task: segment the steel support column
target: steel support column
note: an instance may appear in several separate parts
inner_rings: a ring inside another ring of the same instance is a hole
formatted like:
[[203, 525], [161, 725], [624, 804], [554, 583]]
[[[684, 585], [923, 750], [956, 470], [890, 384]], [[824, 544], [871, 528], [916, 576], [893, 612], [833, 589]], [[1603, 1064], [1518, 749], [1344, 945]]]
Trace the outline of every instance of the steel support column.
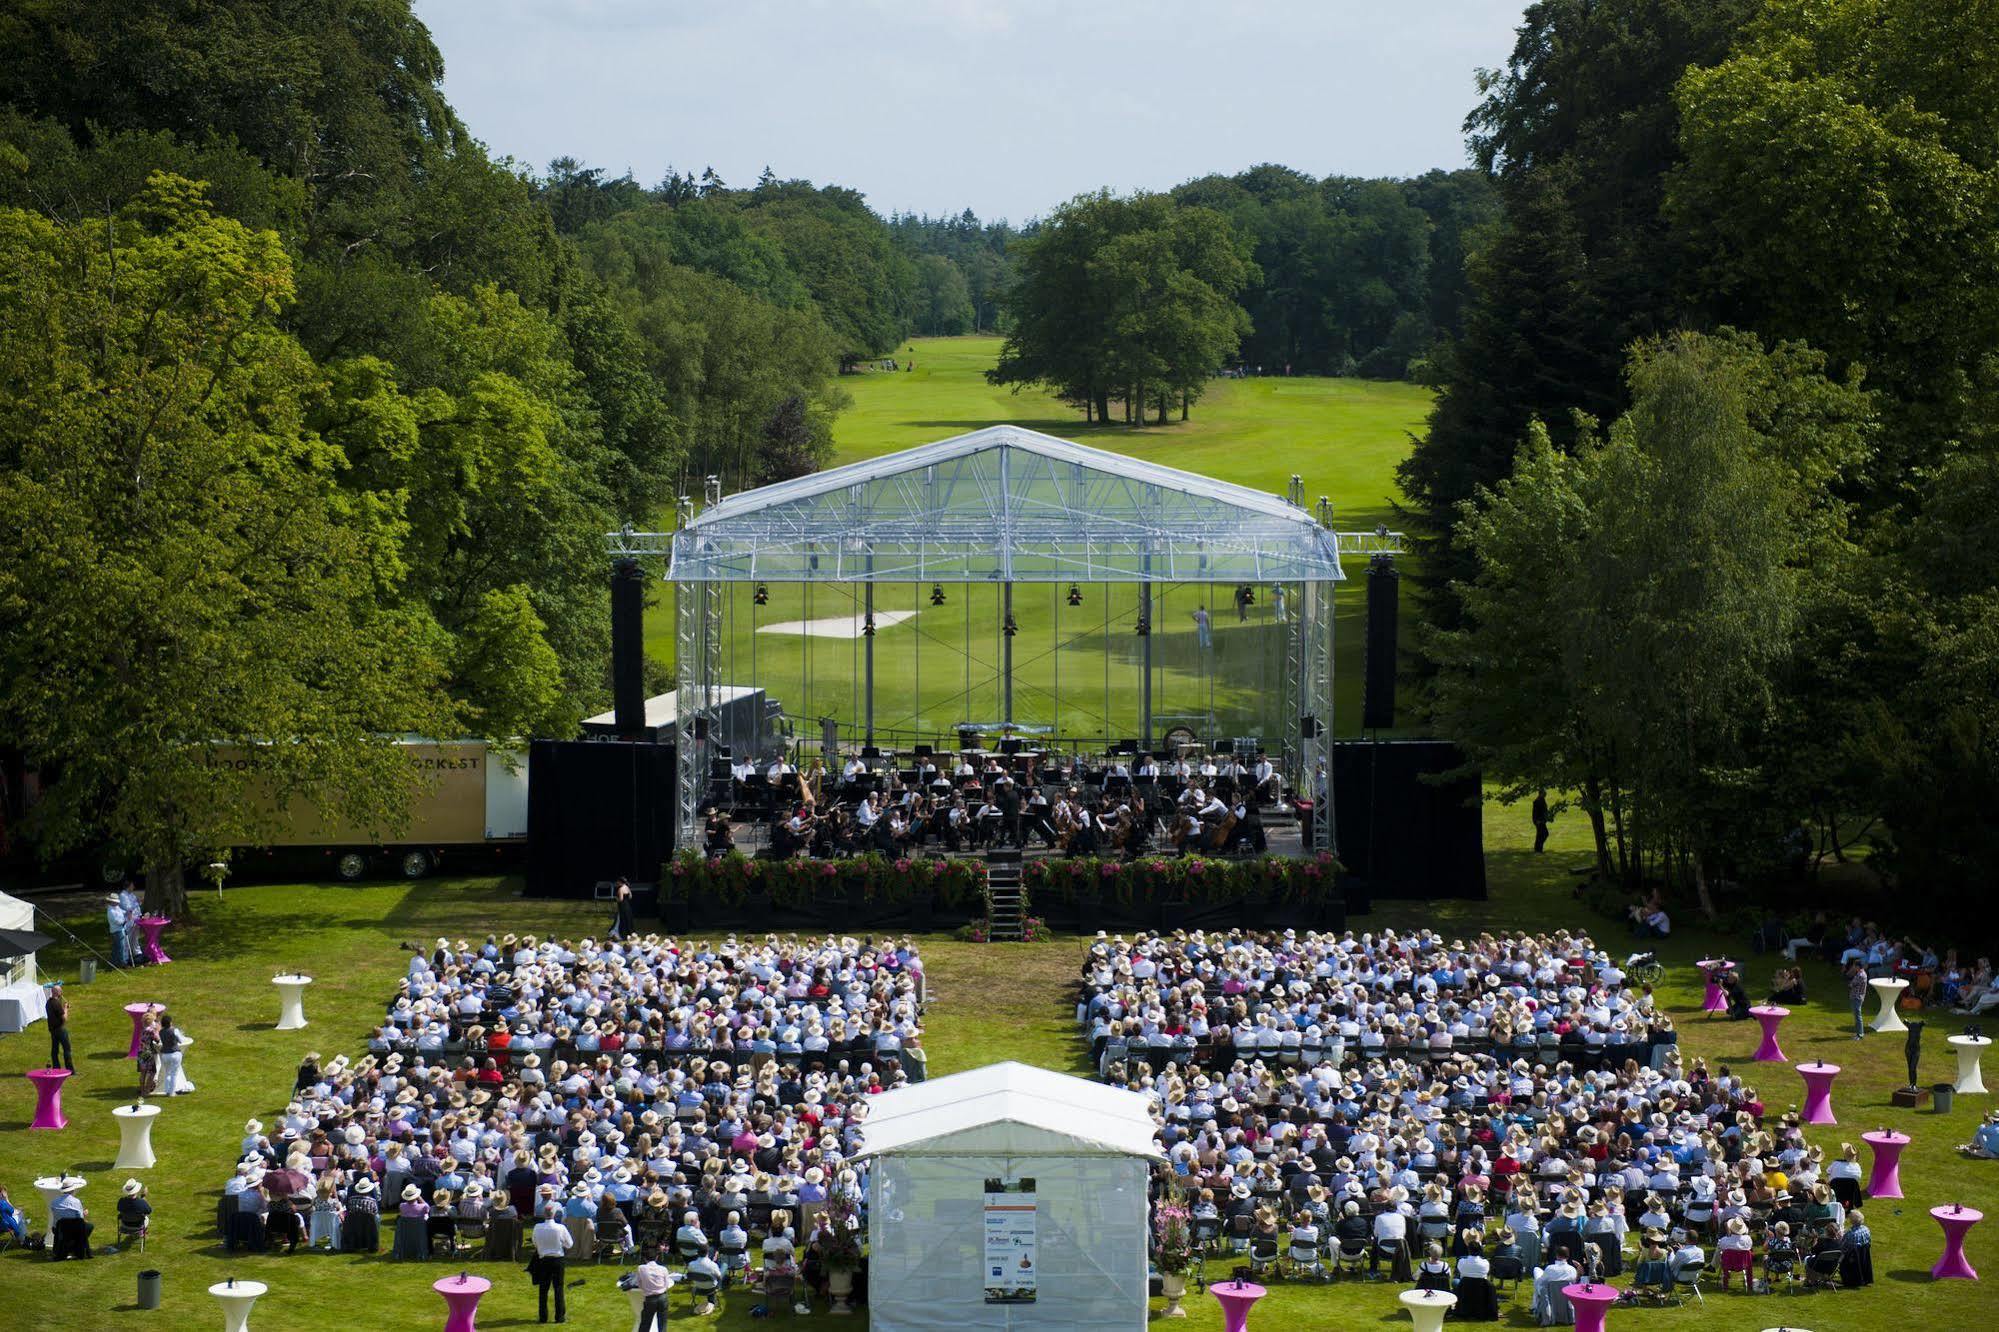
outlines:
[[1013, 618], [1013, 584], [1009, 581], [1002, 584], [1002, 721], [1010, 725], [1014, 720], [1013, 659], [1014, 638], [1016, 629]]

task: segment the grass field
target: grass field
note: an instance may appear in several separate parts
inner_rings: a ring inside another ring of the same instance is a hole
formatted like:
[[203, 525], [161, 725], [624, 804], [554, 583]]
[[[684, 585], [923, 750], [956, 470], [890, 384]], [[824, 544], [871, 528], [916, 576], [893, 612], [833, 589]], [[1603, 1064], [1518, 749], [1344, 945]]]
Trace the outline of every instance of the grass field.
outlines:
[[[1148, 427], [1092, 426], [1042, 392], [1011, 393], [983, 381], [1001, 345], [996, 338], [917, 339], [902, 355], [912, 371], [856, 375], [843, 381], [854, 402], [836, 421], [836, 464], [893, 452], [997, 423], [1012, 423], [1279, 494], [1294, 472], [1304, 477], [1307, 497], [1331, 496], [1340, 527], [1360, 531], [1393, 521], [1394, 470], [1428, 409], [1428, 391], [1404, 384], [1310, 378], [1215, 381], [1188, 421]], [[1088, 585], [1081, 608], [1068, 607], [1061, 587], [1023, 585], [1015, 591], [1014, 717], [1070, 734], [1116, 738], [1136, 734], [1141, 674], [1135, 588]], [[1246, 624], [1201, 585], [1173, 585], [1158, 592], [1153, 618], [1155, 728], [1181, 721], [1204, 733], [1210, 716], [1221, 734], [1279, 735], [1286, 704], [1279, 692], [1285, 638], [1264, 588]], [[1001, 716], [1001, 639], [997, 589], [949, 587], [945, 607], [930, 606], [927, 586], [879, 585], [876, 611], [912, 611], [914, 618], [876, 634], [876, 728], [932, 731]], [[833, 717], [848, 735], [863, 719], [861, 642], [755, 632], [756, 625], [861, 615], [858, 588], [772, 584], [767, 606], [754, 607], [749, 587], [732, 588], [725, 602], [725, 682], [761, 684], [797, 719]], [[1357, 580], [1337, 596], [1336, 651], [1337, 726], [1357, 729], [1363, 604]], [[674, 658], [670, 595], [663, 590], [648, 618], [647, 652], [662, 663]], [[1218, 630], [1213, 654], [1197, 650], [1192, 613], [1206, 603]]]
[[[0, 1039], [0, 1182], [39, 1214], [31, 1179], [64, 1168], [81, 1168], [91, 1181], [84, 1195], [108, 1240], [121, 1172], [110, 1169], [118, 1138], [109, 1111], [133, 1093], [125, 1002], [165, 1000], [196, 1040], [187, 1064], [199, 1091], [166, 1103], [154, 1137], [161, 1164], [146, 1174], [157, 1213], [148, 1250], [56, 1266], [18, 1250], [0, 1257], [1, 1327], [81, 1332], [128, 1327], [211, 1328], [217, 1317], [205, 1287], [230, 1274], [271, 1284], [252, 1321], [253, 1328], [409, 1329], [439, 1326], [442, 1304], [428, 1286], [449, 1269], [346, 1256], [225, 1256], [212, 1232], [213, 1196], [230, 1173], [244, 1120], [273, 1117], [303, 1051], [356, 1053], [405, 965], [397, 943], [506, 929], [582, 933], [605, 923], [594, 905], [520, 900], [514, 881], [474, 879], [338, 887], [264, 886], [198, 900], [194, 916], [167, 936], [175, 964], [73, 988], [79, 1068], [64, 1097], [73, 1125], [61, 1134], [27, 1132], [30, 1092], [20, 1073], [44, 1061], [43, 1029]], [[1992, 1098], [1963, 1097], [1949, 1118], [1889, 1108], [1888, 1091], [1901, 1080], [1899, 1037], [1852, 1042], [1843, 1031], [1842, 990], [1827, 967], [1808, 972], [1815, 1003], [1796, 1010], [1783, 1040], [1793, 1058], [1826, 1058], [1845, 1067], [1833, 1097], [1843, 1125], [1810, 1131], [1830, 1151], [1865, 1129], [1886, 1123], [1913, 1135], [1903, 1172], [1907, 1200], [1870, 1206], [1878, 1284], [1866, 1291], [1804, 1297], [1709, 1295], [1706, 1308], [1614, 1311], [1616, 1329], [1757, 1329], [1783, 1324], [1830, 1332], [1867, 1332], [1892, 1326], [1989, 1327], [1995, 1303], [1983, 1284], [1928, 1280], [1940, 1239], [1926, 1208], [1955, 1200], [1991, 1213], [1999, 1204], [1999, 1164], [1965, 1162], [1954, 1154]], [[938, 1075], [1009, 1057], [1074, 1072], [1081, 1064], [1071, 1005], [1082, 942], [978, 947], [934, 937], [923, 944], [934, 999], [927, 1025], [931, 1067]], [[1431, 925], [1449, 932], [1569, 926], [1615, 935], [1615, 926], [1581, 917], [1570, 897], [1571, 867], [1586, 857], [1580, 819], [1562, 819], [1548, 856], [1531, 855], [1523, 813], [1492, 808], [1487, 817], [1491, 901], [1385, 905], [1355, 928]], [[1251, 1322], [1262, 1329], [1348, 1327], [1405, 1321], [1390, 1284], [1307, 1286], [1278, 1282]], [[1663, 996], [1681, 1020], [1688, 1052], [1742, 1066], [1754, 1043], [1750, 1026], [1698, 1020], [1696, 958], [1741, 943], [1680, 928], [1663, 952], [1671, 964]], [[572, 1268], [571, 1325], [606, 1330], [630, 1326], [611, 1268]], [[481, 1328], [519, 1327], [534, 1320], [533, 1291], [516, 1268], [481, 1267], [496, 1285], [482, 1307]], [[298, 966], [314, 975], [307, 1031], [277, 1033], [271, 975]], [[1750, 1074], [1774, 1110], [1795, 1104], [1801, 1085], [1789, 1066], [1767, 1065]], [[153, 1317], [133, 1314], [135, 1275], [144, 1266], [165, 1272], [165, 1305]], [[1975, 1267], [1999, 1269], [1999, 1232], [1990, 1221], [1973, 1232], [1969, 1252]], [[1925, 1080], [1945, 1075], [1944, 1015], [1931, 1023]], [[717, 1315], [699, 1325], [746, 1329], [750, 1300], [738, 1294]], [[1188, 1328], [1219, 1328], [1214, 1301], [1192, 1295]], [[48, 968], [73, 979], [76, 954], [60, 947], [43, 954]], [[1524, 1296], [1513, 1300], [1505, 1324], [1528, 1326]], [[74, 922], [93, 939], [101, 937], [101, 915]], [[1751, 963], [1749, 980], [1763, 983], [1763, 964]]]

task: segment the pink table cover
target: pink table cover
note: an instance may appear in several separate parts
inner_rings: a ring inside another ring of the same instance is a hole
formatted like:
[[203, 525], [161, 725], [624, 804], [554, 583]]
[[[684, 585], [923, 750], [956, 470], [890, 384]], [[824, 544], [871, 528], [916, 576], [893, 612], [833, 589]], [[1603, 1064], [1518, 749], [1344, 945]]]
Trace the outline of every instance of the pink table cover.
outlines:
[[1728, 1005], [1726, 995], [1720, 984], [1720, 976], [1734, 969], [1735, 963], [1725, 960], [1701, 960], [1696, 965], [1703, 971], [1706, 981], [1702, 1007], [1703, 1012], [1726, 1012]]
[[1801, 1113], [1802, 1122], [1814, 1125], [1833, 1125], [1837, 1123], [1831, 1104], [1831, 1093], [1833, 1081], [1840, 1071], [1840, 1066], [1820, 1062], [1799, 1064], [1795, 1067], [1807, 1086]]
[[149, 1014], [164, 1011], [165, 1005], [153, 1003], [136, 1003], [124, 1005], [124, 1010], [131, 1016], [133, 1029], [127, 1058], [135, 1059], [139, 1056], [145, 1020]]
[[1252, 1283], [1231, 1280], [1210, 1285], [1209, 1292], [1220, 1302], [1224, 1316], [1224, 1332], [1244, 1332], [1251, 1307], [1266, 1294], [1265, 1288]]
[[1900, 1199], [1904, 1197], [1899, 1180], [1899, 1162], [1902, 1152], [1911, 1140], [1908, 1135], [1883, 1129], [1862, 1134], [1862, 1139], [1873, 1151], [1873, 1163], [1866, 1191], [1869, 1198], [1885, 1198]]
[[1608, 1310], [1619, 1298], [1616, 1289], [1604, 1284], [1582, 1283], [1565, 1286], [1562, 1293], [1574, 1306], [1576, 1332], [1603, 1332]]
[[141, 916], [139, 922], [145, 937], [142, 947], [148, 961], [156, 965], [169, 963], [172, 959], [166, 954], [160, 944], [159, 937], [161, 933], [171, 922], [171, 918], [159, 916]]
[[1976, 1280], [1979, 1276], [1969, 1263], [1964, 1251], [1966, 1235], [1973, 1225], [1982, 1219], [1982, 1213], [1974, 1209], [1955, 1205], [1930, 1208], [1930, 1212], [1945, 1232], [1945, 1251], [1931, 1270], [1932, 1279], [1954, 1278]]
[[488, 1279], [462, 1274], [439, 1280], [433, 1284], [433, 1289], [445, 1299], [449, 1310], [444, 1332], [476, 1332], [476, 1310], [480, 1299], [492, 1286]]
[[1778, 1006], [1770, 1005], [1749, 1008], [1750, 1014], [1756, 1018], [1762, 1027], [1762, 1041], [1752, 1058], [1756, 1062], [1785, 1062], [1787, 1058], [1778, 1043], [1777, 1034], [1779, 1025], [1784, 1018], [1789, 1016], [1789, 1010]]
[[60, 1095], [63, 1083], [73, 1074], [67, 1069], [30, 1069], [24, 1074], [35, 1085], [37, 1104], [30, 1128], [34, 1130], [63, 1130], [68, 1125], [62, 1110]]

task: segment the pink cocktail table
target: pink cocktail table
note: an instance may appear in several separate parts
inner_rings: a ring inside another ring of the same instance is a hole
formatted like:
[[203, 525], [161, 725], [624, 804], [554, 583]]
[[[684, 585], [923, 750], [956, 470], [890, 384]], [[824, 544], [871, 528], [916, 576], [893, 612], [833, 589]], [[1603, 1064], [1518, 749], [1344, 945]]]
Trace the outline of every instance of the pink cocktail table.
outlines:
[[1977, 1274], [1964, 1254], [1965, 1237], [1972, 1226], [1982, 1219], [1982, 1213], [1974, 1209], [1953, 1205], [1930, 1208], [1930, 1213], [1943, 1229], [1945, 1234], [1945, 1251], [1931, 1270], [1932, 1279], [1956, 1278], [1978, 1280]]
[[1830, 1100], [1833, 1081], [1840, 1071], [1840, 1066], [1818, 1062], [1797, 1064], [1796, 1069], [1805, 1082], [1806, 1092], [1801, 1111], [1802, 1122], [1814, 1125], [1833, 1125], [1837, 1123]]
[[169, 963], [172, 959], [165, 953], [160, 943], [160, 934], [171, 922], [171, 917], [155, 916], [141, 916], [139, 922], [144, 938], [142, 948], [148, 961], [156, 965]]
[[476, 1310], [481, 1296], [491, 1288], [490, 1280], [461, 1272], [458, 1276], [438, 1280], [432, 1288], [446, 1300], [449, 1311], [443, 1332], [476, 1332]]
[[1210, 1285], [1209, 1291], [1222, 1305], [1225, 1332], [1244, 1332], [1251, 1307], [1266, 1294], [1265, 1288], [1249, 1282], [1231, 1280]]
[[1723, 959], [1707, 959], [1695, 963], [1705, 976], [1705, 989], [1701, 1008], [1704, 1013], [1727, 1012], [1728, 1000], [1720, 982], [1721, 976], [1735, 968], [1734, 962]]
[[1606, 1284], [1582, 1283], [1565, 1286], [1562, 1292], [1574, 1307], [1576, 1332], [1603, 1332], [1608, 1310], [1619, 1298], [1618, 1291]]
[[1900, 1199], [1904, 1197], [1899, 1180], [1899, 1162], [1901, 1154], [1911, 1140], [1908, 1135], [1882, 1129], [1860, 1135], [1873, 1151], [1873, 1163], [1866, 1191], [1869, 1198], [1885, 1198]]
[[1762, 1041], [1752, 1058], [1756, 1062], [1785, 1062], [1787, 1058], [1779, 1045], [1777, 1037], [1778, 1028], [1783, 1019], [1789, 1016], [1790, 1010], [1774, 1005], [1752, 1007], [1747, 1011], [1760, 1022], [1762, 1030]]
[[124, 1005], [124, 1010], [131, 1016], [133, 1029], [127, 1058], [135, 1059], [139, 1056], [145, 1023], [148, 1015], [164, 1011], [166, 1007], [162, 1004], [142, 1002]]
[[35, 1086], [37, 1102], [30, 1128], [34, 1130], [61, 1130], [67, 1128], [67, 1121], [63, 1113], [60, 1096], [63, 1082], [72, 1076], [71, 1071], [64, 1069], [30, 1069], [24, 1074]]

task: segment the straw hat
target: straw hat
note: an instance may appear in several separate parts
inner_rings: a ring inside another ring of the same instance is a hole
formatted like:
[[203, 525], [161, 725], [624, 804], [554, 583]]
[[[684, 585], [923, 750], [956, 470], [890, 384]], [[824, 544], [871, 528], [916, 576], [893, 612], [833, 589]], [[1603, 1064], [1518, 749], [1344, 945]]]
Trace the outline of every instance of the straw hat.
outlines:
[[402, 1201], [411, 1202], [420, 1201], [422, 1197], [421, 1189], [413, 1183], [405, 1186], [401, 1194]]
[[144, 1185], [135, 1178], [128, 1178], [122, 1187], [121, 1194], [125, 1197], [138, 1197], [144, 1193]]
[[246, 1122], [244, 1129], [245, 1135], [252, 1136], [261, 1135], [264, 1131], [264, 1126], [260, 1120], [253, 1118]]
[[367, 1177], [362, 1177], [353, 1185], [353, 1192], [363, 1195], [370, 1194], [375, 1190], [376, 1186], [373, 1180]]

